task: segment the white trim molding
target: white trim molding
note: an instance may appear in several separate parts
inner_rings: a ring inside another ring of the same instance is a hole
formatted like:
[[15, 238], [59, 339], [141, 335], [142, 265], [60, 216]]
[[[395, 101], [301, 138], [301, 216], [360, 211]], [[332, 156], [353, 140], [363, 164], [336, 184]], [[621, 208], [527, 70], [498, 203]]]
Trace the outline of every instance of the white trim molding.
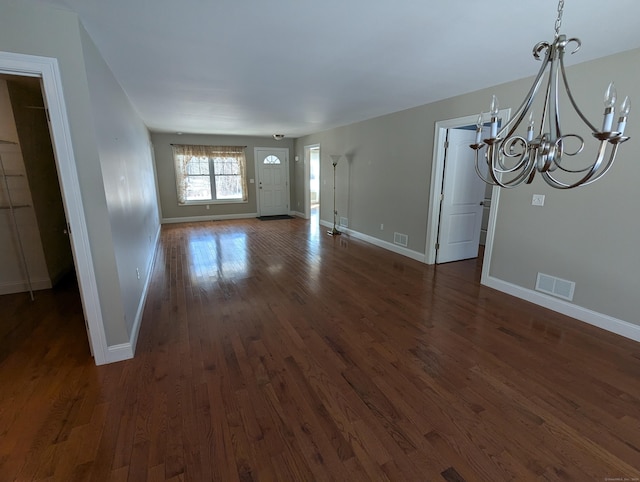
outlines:
[[[25, 280], [20, 280], [18, 281], [2, 283], [0, 285], [0, 295], [12, 294], [29, 291], [29, 282]], [[52, 288], [52, 281], [47, 277], [30, 279], [31, 289], [34, 291], [50, 289]]]
[[635, 341], [640, 342], [640, 326], [632, 323], [590, 310], [563, 300], [559, 299], [528, 289], [519, 286], [491, 276], [485, 276], [483, 273], [482, 284], [502, 292], [533, 303], [592, 325], [605, 330]]
[[243, 214], [212, 215], [206, 216], [192, 216], [188, 217], [166, 218], [162, 218], [161, 224], [167, 224], [180, 223], [193, 222], [214, 221], [225, 220], [244, 219], [257, 218], [259, 213], [245, 213]]
[[154, 248], [150, 264], [148, 268], [142, 294], [138, 306], [135, 319], [131, 330], [129, 342], [110, 346], [107, 349], [107, 363], [112, 363], [126, 360], [134, 357], [141, 325], [144, 313], [144, 309], [151, 284], [160, 241], [161, 229], [159, 225], [155, 238]]

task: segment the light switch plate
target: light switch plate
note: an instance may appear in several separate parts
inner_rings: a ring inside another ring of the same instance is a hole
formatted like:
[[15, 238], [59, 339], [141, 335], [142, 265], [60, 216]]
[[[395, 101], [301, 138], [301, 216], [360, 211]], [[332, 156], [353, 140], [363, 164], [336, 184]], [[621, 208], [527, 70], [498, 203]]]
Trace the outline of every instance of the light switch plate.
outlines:
[[537, 206], [544, 206], [545, 196], [546, 195], [538, 194], [533, 194], [532, 201], [532, 205]]

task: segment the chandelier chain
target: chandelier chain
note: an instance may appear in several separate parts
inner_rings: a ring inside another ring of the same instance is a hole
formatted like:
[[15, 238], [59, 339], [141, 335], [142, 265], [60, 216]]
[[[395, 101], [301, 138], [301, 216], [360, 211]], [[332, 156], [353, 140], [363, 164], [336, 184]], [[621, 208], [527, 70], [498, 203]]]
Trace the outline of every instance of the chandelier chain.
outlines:
[[564, 0], [559, 0], [557, 11], [558, 12], [557, 17], [555, 24], [555, 36], [557, 39], [560, 34], [560, 29], [562, 22], [563, 11], [564, 5]]

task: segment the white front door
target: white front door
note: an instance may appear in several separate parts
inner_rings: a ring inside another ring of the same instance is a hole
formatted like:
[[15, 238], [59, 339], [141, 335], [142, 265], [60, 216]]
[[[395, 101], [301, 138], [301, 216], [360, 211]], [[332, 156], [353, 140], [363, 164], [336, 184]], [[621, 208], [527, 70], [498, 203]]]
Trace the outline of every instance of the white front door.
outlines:
[[258, 208], [260, 216], [268, 216], [289, 214], [289, 179], [288, 158], [289, 150], [286, 148], [255, 148], [256, 169], [258, 180], [258, 196], [259, 204]]
[[475, 142], [475, 130], [457, 129], [449, 129], [447, 138], [448, 144], [446, 149], [440, 221], [436, 262], [441, 263], [477, 257], [483, 211], [483, 202], [486, 185], [478, 176], [474, 167], [475, 158], [474, 152], [469, 146]]

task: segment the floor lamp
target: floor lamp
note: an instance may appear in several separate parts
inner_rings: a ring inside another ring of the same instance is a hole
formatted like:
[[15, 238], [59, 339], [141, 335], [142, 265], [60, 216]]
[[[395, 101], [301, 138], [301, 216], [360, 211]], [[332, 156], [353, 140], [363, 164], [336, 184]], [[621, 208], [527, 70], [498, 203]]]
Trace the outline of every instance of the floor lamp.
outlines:
[[343, 234], [336, 228], [336, 218], [337, 214], [336, 205], [336, 167], [342, 155], [330, 155], [332, 160], [333, 170], [333, 226], [332, 230], [331, 230], [326, 233], [332, 236]]

